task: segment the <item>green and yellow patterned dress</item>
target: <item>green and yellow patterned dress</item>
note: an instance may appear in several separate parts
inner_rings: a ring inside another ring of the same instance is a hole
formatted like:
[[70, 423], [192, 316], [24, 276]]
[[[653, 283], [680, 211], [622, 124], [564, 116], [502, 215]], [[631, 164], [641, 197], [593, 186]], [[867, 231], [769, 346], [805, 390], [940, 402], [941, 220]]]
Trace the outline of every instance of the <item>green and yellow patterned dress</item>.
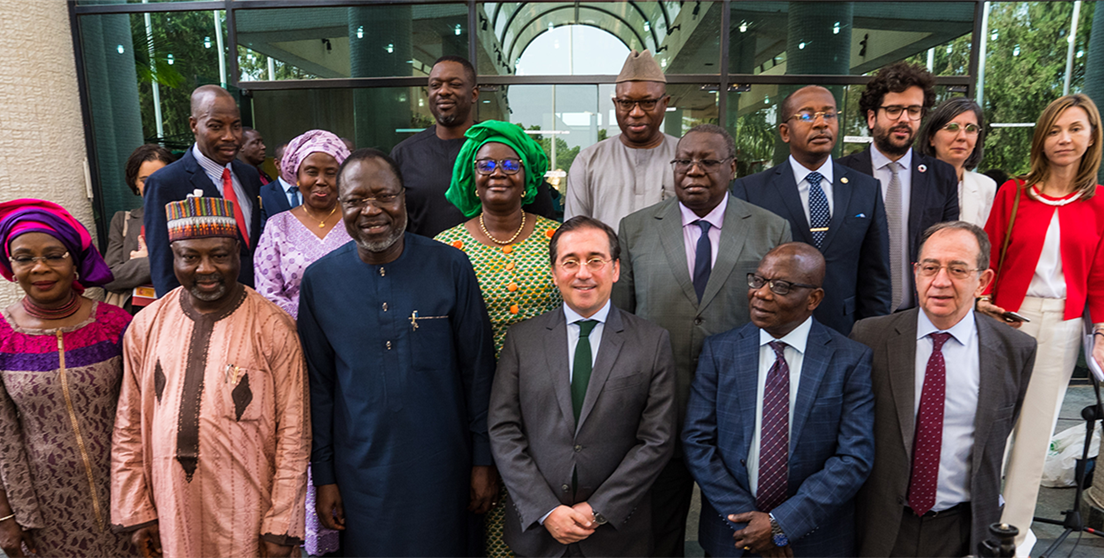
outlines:
[[[551, 277], [548, 242], [560, 223], [543, 217], [536, 217], [536, 222], [532, 233], [523, 241], [510, 245], [490, 247], [476, 240], [462, 224], [438, 234], [435, 239], [459, 249], [467, 254], [474, 268], [491, 322], [494, 336], [496, 359], [502, 348], [507, 330], [512, 325], [562, 307], [562, 298]], [[514, 556], [503, 539], [505, 488], [498, 504], [488, 512], [486, 520], [486, 553], [489, 558], [502, 558]]]

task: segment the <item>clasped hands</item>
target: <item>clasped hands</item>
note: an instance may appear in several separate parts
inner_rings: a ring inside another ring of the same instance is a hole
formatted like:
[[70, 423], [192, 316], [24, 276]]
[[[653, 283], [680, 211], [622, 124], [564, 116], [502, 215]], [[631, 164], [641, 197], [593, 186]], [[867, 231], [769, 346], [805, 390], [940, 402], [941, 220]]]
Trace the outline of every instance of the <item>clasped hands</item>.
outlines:
[[735, 532], [733, 536], [736, 547], [769, 558], [793, 558], [793, 552], [791, 546], [778, 547], [773, 543], [770, 519], [769, 514], [757, 511], [738, 514], [732, 514], [728, 516], [728, 520], [734, 523], [744, 523], [748, 525], [743, 529]]
[[576, 543], [586, 539], [594, 532], [598, 525], [594, 518], [593, 510], [588, 502], [582, 502], [571, 506], [561, 505], [555, 508], [545, 519], [543, 525], [556, 541], [566, 545]]

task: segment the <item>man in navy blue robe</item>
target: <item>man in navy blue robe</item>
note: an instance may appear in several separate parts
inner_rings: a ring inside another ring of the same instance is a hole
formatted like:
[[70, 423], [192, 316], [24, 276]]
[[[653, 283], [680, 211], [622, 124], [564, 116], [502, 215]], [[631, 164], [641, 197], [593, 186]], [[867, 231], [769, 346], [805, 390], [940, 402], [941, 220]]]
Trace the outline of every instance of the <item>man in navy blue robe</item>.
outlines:
[[318, 492], [316, 509], [323, 525], [342, 530], [341, 547], [346, 556], [468, 556], [470, 512], [483, 513], [491, 506], [498, 482], [489, 447], [486, 416], [495, 364], [491, 328], [473, 268], [464, 254], [448, 245], [407, 233], [403, 188], [397, 165], [382, 152], [366, 149], [352, 153], [339, 171], [338, 190], [345, 226], [354, 240], [308, 267], [302, 283], [298, 326], [309, 368], [313, 428], [312, 473]]

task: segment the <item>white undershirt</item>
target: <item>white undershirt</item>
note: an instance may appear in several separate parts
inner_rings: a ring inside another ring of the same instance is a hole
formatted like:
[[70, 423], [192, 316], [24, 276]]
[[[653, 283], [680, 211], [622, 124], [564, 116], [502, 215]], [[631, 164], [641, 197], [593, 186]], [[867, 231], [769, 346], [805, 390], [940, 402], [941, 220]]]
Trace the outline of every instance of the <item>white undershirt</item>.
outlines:
[[1066, 287], [1060, 253], [1061, 236], [1058, 213], [1056, 207], [1047, 230], [1042, 250], [1033, 276], [1028, 288], [1026, 296], [1041, 298], [1060, 299], [1066, 299]]

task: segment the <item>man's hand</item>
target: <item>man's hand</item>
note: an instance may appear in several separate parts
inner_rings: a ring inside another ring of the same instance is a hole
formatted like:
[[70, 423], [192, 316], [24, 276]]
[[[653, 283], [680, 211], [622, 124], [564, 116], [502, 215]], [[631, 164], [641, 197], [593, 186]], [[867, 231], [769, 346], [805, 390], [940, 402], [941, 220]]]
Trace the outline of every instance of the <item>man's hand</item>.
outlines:
[[787, 547], [778, 547], [774, 545], [771, 531], [770, 516], [766, 513], [756, 511], [729, 515], [728, 520], [735, 523], [747, 523], [747, 527], [734, 533], [733, 536], [736, 547], [765, 556], [792, 556], [792, 550]]
[[31, 554], [36, 553], [32, 532], [23, 530], [13, 518], [0, 523], [0, 547], [7, 556], [12, 558], [16, 558], [25, 556], [23, 549], [26, 548]]
[[286, 558], [291, 556], [295, 547], [280, 545], [266, 540], [262, 537], [260, 541], [260, 545], [259, 549], [261, 554], [261, 558]]
[[499, 479], [496, 468], [492, 466], [473, 466], [471, 474], [470, 502], [467, 511], [478, 514], [483, 514], [490, 510], [497, 502], [496, 500], [499, 492]]
[[338, 485], [335, 483], [316, 487], [316, 513], [323, 526], [327, 528], [340, 531], [345, 529], [345, 521], [343, 504]]
[[593, 514], [587, 516], [575, 509], [564, 505], [560, 505], [552, 511], [542, 524], [554, 539], [563, 544], [572, 544], [584, 540], [592, 534], [596, 526], [593, 521]]
[[159, 533], [159, 523], [153, 523], [152, 525], [135, 530], [131, 537], [132, 542], [138, 549], [140, 554], [145, 558], [160, 558], [163, 554]]

